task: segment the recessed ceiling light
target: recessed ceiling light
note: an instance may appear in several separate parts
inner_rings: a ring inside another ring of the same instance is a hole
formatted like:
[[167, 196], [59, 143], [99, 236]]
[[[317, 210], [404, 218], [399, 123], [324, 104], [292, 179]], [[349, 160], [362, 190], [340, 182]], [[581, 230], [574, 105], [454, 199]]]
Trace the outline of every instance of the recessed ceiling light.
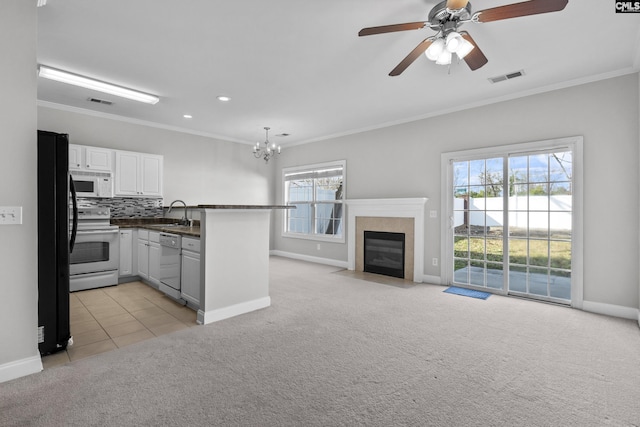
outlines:
[[186, 114], [182, 116], [186, 119], [190, 119], [194, 116], [187, 114]]
[[226, 102], [230, 101], [231, 98], [227, 96], [221, 96], [223, 95], [217, 97], [217, 98], [219, 101]]

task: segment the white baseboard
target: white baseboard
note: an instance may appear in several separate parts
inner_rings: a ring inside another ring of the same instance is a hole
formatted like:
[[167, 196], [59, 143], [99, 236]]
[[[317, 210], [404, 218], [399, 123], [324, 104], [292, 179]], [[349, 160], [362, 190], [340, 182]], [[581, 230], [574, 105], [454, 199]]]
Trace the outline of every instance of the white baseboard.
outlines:
[[197, 320], [199, 324], [207, 324], [219, 321], [267, 307], [271, 305], [270, 297], [265, 297], [213, 310], [207, 311], [198, 310], [197, 315]]
[[0, 383], [12, 380], [21, 377], [41, 372], [43, 369], [42, 361], [39, 355], [11, 362], [0, 365]]
[[424, 275], [422, 277], [422, 283], [439, 285], [441, 284], [441, 280], [440, 276]]
[[587, 301], [583, 301], [583, 305], [582, 309], [585, 311], [617, 317], [622, 318], [635, 320], [637, 319], [640, 325], [640, 313], [638, 309], [634, 308], [616, 305]]
[[283, 257], [300, 260], [314, 263], [332, 266], [340, 268], [348, 268], [348, 261], [343, 261], [311, 256], [288, 252], [276, 250], [271, 250], [270, 255], [280, 256]]

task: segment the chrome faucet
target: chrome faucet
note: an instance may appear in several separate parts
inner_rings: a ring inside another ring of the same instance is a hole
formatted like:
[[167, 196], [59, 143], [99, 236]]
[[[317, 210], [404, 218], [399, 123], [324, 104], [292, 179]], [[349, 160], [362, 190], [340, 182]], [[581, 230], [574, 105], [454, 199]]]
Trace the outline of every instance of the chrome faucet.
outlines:
[[179, 222], [180, 225], [186, 225], [186, 226], [190, 225], [190, 221], [187, 216], [187, 206], [185, 202], [181, 200], [174, 200], [170, 205], [169, 209], [168, 209], [167, 213], [170, 213], [175, 203], [179, 202], [183, 204], [185, 209], [184, 216]]

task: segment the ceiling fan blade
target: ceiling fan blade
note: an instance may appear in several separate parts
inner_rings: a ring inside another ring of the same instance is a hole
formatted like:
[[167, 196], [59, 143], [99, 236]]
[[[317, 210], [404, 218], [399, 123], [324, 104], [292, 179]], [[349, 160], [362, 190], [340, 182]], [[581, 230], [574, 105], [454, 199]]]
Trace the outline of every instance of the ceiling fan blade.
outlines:
[[469, 1], [470, 0], [447, 0], [446, 8], [452, 10], [457, 10], [462, 9], [466, 7]]
[[493, 8], [477, 12], [479, 22], [489, 22], [506, 19], [545, 13], [560, 11], [564, 9], [568, 3], [568, 0], [532, 0]]
[[426, 24], [426, 22], [411, 22], [413, 23], [408, 23], [388, 25], [383, 26], [363, 28], [358, 34], [360, 36], [365, 36], [385, 33], [412, 30], [423, 28]]
[[423, 41], [406, 56], [389, 74], [389, 76], [396, 76], [400, 74], [410, 65], [422, 54], [426, 51], [427, 48], [431, 45], [433, 41], [431, 38], [428, 38]]
[[462, 37], [473, 45], [474, 49], [465, 56], [464, 60], [472, 71], [474, 71], [480, 68], [486, 64], [488, 60], [484, 54], [470, 35], [465, 31], [460, 33]]

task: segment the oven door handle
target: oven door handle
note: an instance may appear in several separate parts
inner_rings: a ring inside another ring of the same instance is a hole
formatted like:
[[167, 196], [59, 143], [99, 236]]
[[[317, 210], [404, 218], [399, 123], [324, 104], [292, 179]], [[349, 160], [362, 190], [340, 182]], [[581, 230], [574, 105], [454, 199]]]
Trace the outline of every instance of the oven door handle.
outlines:
[[120, 231], [117, 229], [113, 230], [99, 230], [83, 231], [81, 230], [77, 231], [78, 236], [79, 235], [96, 234], [117, 233]]

